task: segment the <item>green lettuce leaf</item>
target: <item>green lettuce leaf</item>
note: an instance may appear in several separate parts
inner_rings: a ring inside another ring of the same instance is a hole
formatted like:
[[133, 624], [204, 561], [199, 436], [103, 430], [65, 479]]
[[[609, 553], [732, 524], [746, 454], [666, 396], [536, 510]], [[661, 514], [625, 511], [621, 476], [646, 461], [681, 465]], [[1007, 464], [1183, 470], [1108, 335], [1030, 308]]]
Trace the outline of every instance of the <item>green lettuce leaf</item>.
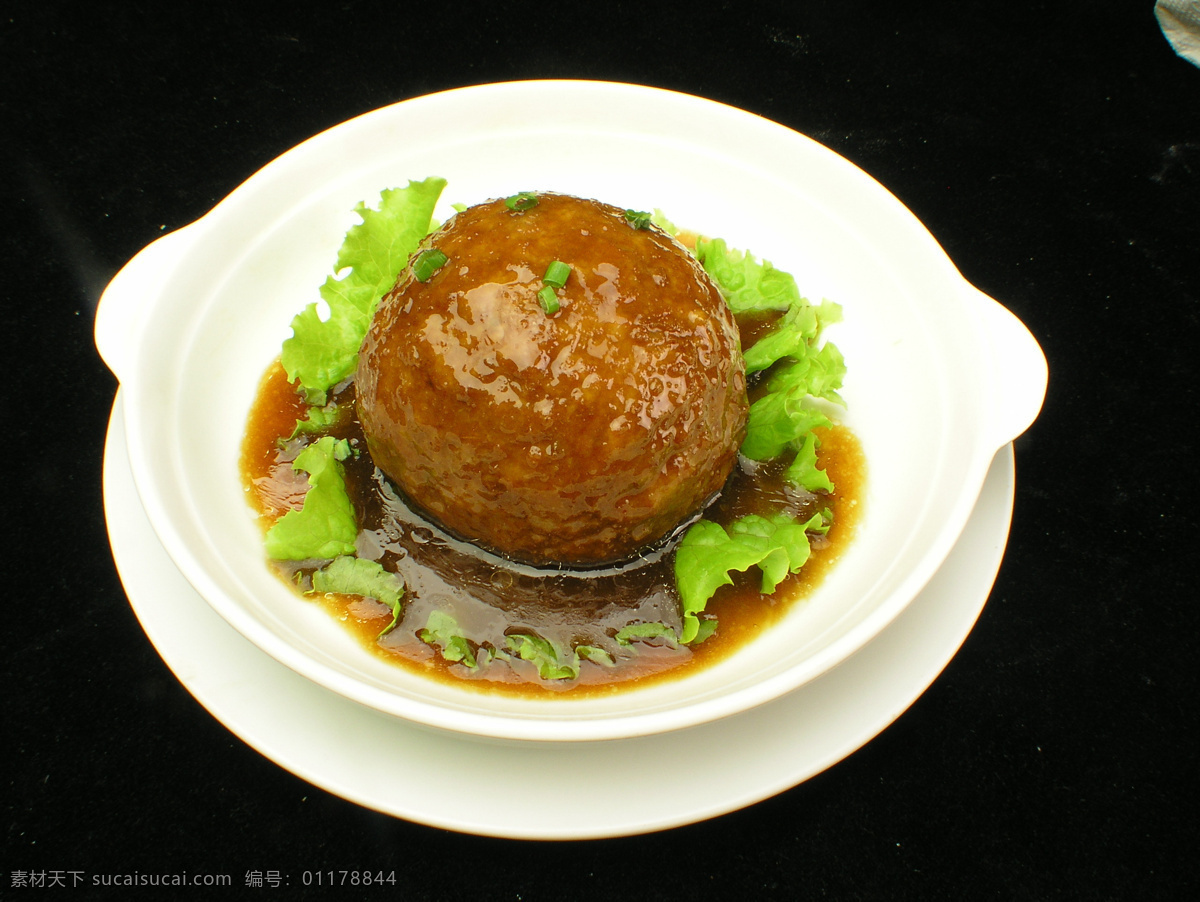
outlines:
[[843, 357], [835, 345], [827, 343], [818, 349], [811, 349], [803, 356], [786, 358], [769, 373], [766, 385], [768, 391], [776, 392], [785, 391], [796, 395], [807, 394], [830, 401], [844, 408], [845, 404], [837, 391], [841, 386], [846, 369]]
[[328, 404], [321, 407], [309, 407], [305, 418], [296, 420], [292, 434], [278, 441], [282, 445], [302, 435], [309, 435], [322, 433], [328, 431], [340, 421], [345, 411], [336, 404]]
[[798, 303], [792, 305], [768, 333], [760, 338], [753, 346], [743, 353], [748, 374], [764, 370], [785, 357], [804, 359], [813, 352], [825, 327], [841, 319], [841, 306], [827, 301], [815, 307], [802, 298]]
[[574, 654], [570, 663], [561, 661], [559, 652], [551, 642], [541, 637], [531, 634], [511, 634], [505, 637], [508, 649], [522, 659], [535, 664], [541, 678], [546, 680], [573, 679], [578, 675], [578, 660]]
[[[661, 622], [652, 622], [627, 625], [616, 633], [614, 637], [622, 646], [629, 646], [638, 641], [646, 641], [661, 639], [665, 645], [675, 649], [680, 643], [679, 637], [675, 629]], [[698, 645], [715, 633], [719, 621], [714, 617], [710, 616], [699, 620], [696, 635], [688, 644]]]
[[348, 441], [326, 436], [302, 450], [293, 463], [293, 469], [309, 473], [309, 487], [300, 510], [289, 511], [272, 526], [265, 536], [266, 552], [271, 559], [282, 560], [331, 559], [343, 555], [354, 555], [358, 530], [355, 512], [345, 484], [344, 472], [339, 462], [350, 455]]
[[643, 641], [661, 639], [664, 643], [673, 648], [678, 645], [678, 637], [674, 629], [661, 622], [647, 622], [627, 625], [617, 632], [614, 637], [618, 643], [626, 647], [635, 641]]
[[580, 644], [573, 649], [578, 659], [585, 659], [604, 666], [614, 666], [615, 663], [611, 655], [603, 649], [595, 646]]
[[807, 403], [808, 397], [820, 397], [841, 405], [842, 401], [835, 388], [840, 387], [845, 368], [842, 356], [835, 346], [828, 344], [799, 359], [788, 357], [771, 372], [766, 383], [767, 393], [754, 402], [749, 409], [746, 436], [741, 447], [742, 453], [754, 460], [767, 460], [791, 450], [799, 450], [814, 428], [833, 425], [827, 416]]
[[819, 426], [831, 426], [831, 422], [824, 414], [804, 403], [807, 394], [802, 385], [793, 389], [770, 392], [757, 400], [749, 407], [746, 436], [740, 450], [748, 458], [759, 461], [774, 458], [791, 449], [796, 448], [813, 429]]
[[820, 492], [831, 493], [835, 492], [835, 487], [825, 471], [818, 468], [816, 450], [820, 443], [815, 434], [810, 432], [805, 438], [793, 461], [784, 472], [784, 479], [812, 493]]
[[819, 344], [825, 327], [842, 319], [841, 306], [826, 300], [815, 307], [801, 296], [793, 277], [765, 261], [759, 262], [750, 254], [729, 249], [722, 239], [698, 238], [695, 252], [735, 313], [784, 310], [783, 314], [771, 330], [743, 353], [748, 374], [773, 369], [766, 386], [768, 392], [750, 407], [746, 438], [740, 450], [749, 458], [763, 461], [800, 448], [814, 427], [832, 425], [827, 417], [804, 403], [809, 395], [844, 405], [838, 393], [846, 368], [840, 351], [832, 343]]
[[393, 617], [391, 623], [380, 633], [380, 637], [392, 631], [398, 623], [403, 613], [402, 600], [405, 589], [404, 581], [398, 575], [385, 570], [381, 564], [346, 554], [335, 558], [325, 567], [314, 572], [312, 578], [314, 592], [324, 592], [353, 595], [374, 598], [392, 608]]
[[724, 239], [699, 237], [696, 242], [695, 255], [720, 290], [731, 310], [736, 314], [752, 312], [782, 311], [802, 302], [794, 277], [788, 273], [777, 269], [768, 261], [758, 261], [750, 254], [728, 248]]
[[478, 665], [473, 649], [467, 639], [461, 634], [456, 620], [451, 616], [439, 610], [432, 610], [425, 627], [417, 632], [417, 637], [426, 643], [438, 647], [443, 658], [452, 663], [461, 663], [472, 669], [476, 669]]
[[716, 631], [718, 627], [718, 620], [714, 615], [710, 615], [701, 620], [700, 618], [696, 636], [688, 643], [693, 646], [700, 644], [713, 635]]
[[349, 230], [337, 258], [335, 273], [350, 269], [344, 277], [328, 276], [319, 291], [329, 308], [329, 318], [321, 320], [316, 303], [312, 303], [292, 320], [293, 335], [284, 341], [280, 360], [290, 380], [299, 382], [311, 404], [324, 404], [327, 391], [352, 374], [356, 366], [358, 352], [381, 296], [394, 285], [398, 275], [428, 231], [436, 203], [446, 183], [444, 179], [430, 177], [420, 182], [410, 181], [406, 188], [384, 190], [377, 211], [360, 202], [355, 211], [363, 221]]
[[787, 574], [798, 572], [812, 553], [807, 532], [827, 530], [826, 513], [821, 512], [803, 524], [783, 514], [768, 518], [757, 515], [747, 515], [734, 522], [728, 530], [711, 521], [701, 519], [688, 530], [676, 551], [675, 564], [676, 583], [680, 593], [684, 624], [680, 641], [688, 643], [697, 638], [701, 623], [698, 616], [719, 587], [732, 584], [731, 571], [743, 572], [756, 565], [762, 572], [761, 592], [771, 595]]

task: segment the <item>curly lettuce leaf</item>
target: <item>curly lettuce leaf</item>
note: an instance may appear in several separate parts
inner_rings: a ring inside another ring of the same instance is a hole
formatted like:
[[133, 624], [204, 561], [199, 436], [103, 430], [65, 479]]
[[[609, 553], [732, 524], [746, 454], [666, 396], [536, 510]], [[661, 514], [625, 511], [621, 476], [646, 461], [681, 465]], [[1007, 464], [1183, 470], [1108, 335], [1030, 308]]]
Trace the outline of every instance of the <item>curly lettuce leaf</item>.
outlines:
[[785, 358], [805, 359], [816, 352], [816, 346], [825, 327], [841, 320], [841, 306], [827, 300], [818, 306], [813, 306], [802, 298], [799, 303], [792, 305], [770, 331], [743, 353], [748, 373], [758, 372]]
[[664, 644], [673, 648], [677, 646], [679, 641], [676, 631], [671, 627], [661, 622], [644, 622], [646, 623], [629, 624], [617, 632], [614, 637], [619, 644], [626, 647], [636, 641], [662, 640]]
[[808, 406], [804, 402], [807, 393], [802, 387], [798, 389], [772, 392], [755, 401], [749, 408], [746, 435], [740, 450], [748, 458], [759, 461], [766, 460], [782, 455], [786, 451], [797, 447], [814, 428], [832, 425], [831, 421], [820, 411]]
[[696, 634], [689, 643], [692, 646], [699, 645], [714, 634], [718, 627], [718, 619], [714, 616], [710, 615], [702, 619], [700, 619]]
[[381, 637], [392, 631], [398, 623], [403, 613], [402, 599], [406, 587], [401, 577], [387, 570], [376, 561], [366, 560], [347, 554], [336, 557], [325, 567], [312, 574], [313, 592], [322, 592], [352, 595], [373, 598], [389, 606], [393, 613], [392, 622], [378, 635]]
[[334, 403], [318, 407], [309, 407], [304, 418], [296, 420], [293, 431], [288, 437], [278, 439], [280, 445], [284, 445], [300, 436], [318, 434], [328, 431], [338, 424], [345, 414], [345, 410]]
[[592, 661], [594, 663], [610, 667], [616, 665], [611, 655], [603, 649], [595, 646], [581, 644], [574, 647], [574, 652], [579, 659]]
[[820, 443], [815, 433], [810, 432], [805, 438], [793, 461], [784, 472], [785, 480], [811, 493], [823, 492], [832, 494], [835, 490], [835, 486], [825, 471], [818, 468], [816, 451]]
[[758, 261], [751, 254], [729, 248], [723, 239], [701, 237], [696, 240], [695, 255], [718, 287], [730, 308], [735, 314], [786, 310], [803, 302], [792, 274], [776, 269], [768, 260]]
[[272, 526], [265, 536], [266, 552], [270, 558], [278, 560], [332, 559], [342, 555], [353, 555], [358, 531], [356, 515], [345, 484], [344, 472], [340, 463], [350, 454], [348, 441], [326, 436], [302, 450], [293, 463], [293, 470], [307, 472], [309, 487], [300, 510], [289, 511]]
[[410, 181], [407, 187], [382, 191], [379, 208], [373, 211], [360, 202], [355, 211], [363, 221], [350, 229], [338, 253], [335, 273], [350, 270], [342, 279], [330, 274], [319, 290], [329, 309], [329, 317], [323, 320], [314, 301], [292, 320], [293, 335], [284, 342], [280, 359], [290, 381], [299, 382], [311, 404], [324, 404], [327, 391], [354, 373], [359, 349], [381, 297], [392, 285], [430, 226], [433, 210], [446, 183], [444, 179], [431, 177], [420, 182]]
[[451, 616], [439, 610], [432, 610], [428, 618], [426, 626], [417, 632], [418, 638], [427, 644], [437, 647], [445, 660], [452, 663], [461, 663], [473, 670], [478, 667], [476, 656], [469, 642], [461, 632], [456, 620]]
[[[801, 296], [793, 276], [748, 253], [730, 249], [723, 239], [697, 236], [694, 252], [735, 314], [783, 312], [771, 330], [743, 353], [747, 374], [769, 371], [764, 394], [751, 405], [741, 453], [753, 460], [768, 460], [794, 451], [794, 458], [784, 477], [811, 492], [834, 490], [826, 473], [817, 467], [815, 428], [833, 425], [826, 415], [810, 405], [810, 398], [821, 398], [845, 406], [838, 392], [846, 368], [840, 351], [830, 343], [820, 344], [824, 328], [841, 319], [841, 306], [826, 300], [816, 307]], [[729, 573], [757, 566], [763, 574], [762, 592], [772, 594], [781, 580], [805, 565], [811, 550], [806, 534], [827, 529], [826, 514], [818, 515], [803, 524], [781, 513], [772, 519], [749, 515], [730, 525], [728, 532], [718, 524], [702, 520], [691, 527], [676, 550], [675, 573], [684, 623], [680, 642], [694, 642], [702, 629], [715, 630], [715, 620], [698, 618], [716, 589], [732, 582]], [[657, 210], [655, 220], [672, 231], [675, 227]]]
[[573, 661], [565, 662], [560, 659], [560, 653], [550, 641], [532, 634], [510, 634], [505, 637], [508, 650], [536, 666], [540, 677], [545, 680], [574, 679], [579, 671], [577, 655], [572, 655]]
[[[506, 649], [497, 649], [486, 643], [475, 650], [470, 642], [462, 633], [455, 618], [439, 609], [430, 613], [425, 629], [418, 630], [417, 636], [422, 641], [437, 648], [444, 659], [452, 663], [461, 663], [473, 670], [496, 659], [511, 660], [509, 652], [536, 665], [541, 678], [549, 680], [573, 679], [579, 674], [580, 660], [588, 660], [608, 667], [614, 664], [612, 656], [602, 648], [580, 644], [570, 651], [569, 660], [552, 642], [533, 634], [512, 634], [505, 637]], [[485, 659], [480, 663], [478, 655]]]
[[[635, 642], [661, 640], [663, 644], [671, 648], [677, 648], [680, 643], [679, 635], [675, 629], [661, 622], [629, 624], [617, 632], [614, 637], [620, 645], [629, 646]], [[698, 645], [715, 633], [719, 622], [715, 617], [710, 616], [700, 620], [695, 637], [687, 644]]]
[[757, 565], [762, 573], [761, 592], [771, 595], [788, 573], [796, 573], [808, 560], [811, 550], [807, 532], [828, 530], [827, 512], [821, 512], [803, 524], [783, 514], [768, 518], [749, 514], [731, 524], [728, 531], [714, 521], [700, 520], [689, 529], [677, 549], [675, 560], [675, 576], [680, 595], [684, 623], [680, 641], [686, 644], [696, 639], [701, 627], [700, 614], [719, 587], [732, 584], [731, 571], [744, 572]]
[[758, 262], [751, 254], [729, 249], [722, 239], [697, 238], [696, 254], [715, 281], [733, 312], [785, 311], [773, 328], [742, 354], [749, 374], [773, 369], [766, 386], [768, 393], [751, 406], [742, 452], [751, 459], [764, 460], [801, 448], [814, 427], [832, 425], [826, 416], [805, 404], [806, 396], [821, 398], [845, 406], [838, 393], [846, 368], [840, 351], [832, 343], [819, 344], [825, 327], [842, 319], [841, 306], [828, 300], [814, 306], [801, 296], [793, 277], [766, 261]]
[[766, 387], [771, 392], [786, 391], [796, 395], [805, 394], [830, 401], [844, 408], [845, 404], [837, 391], [841, 386], [846, 369], [843, 357], [835, 345], [827, 343], [818, 349], [810, 349], [806, 355], [784, 358], [768, 375]]

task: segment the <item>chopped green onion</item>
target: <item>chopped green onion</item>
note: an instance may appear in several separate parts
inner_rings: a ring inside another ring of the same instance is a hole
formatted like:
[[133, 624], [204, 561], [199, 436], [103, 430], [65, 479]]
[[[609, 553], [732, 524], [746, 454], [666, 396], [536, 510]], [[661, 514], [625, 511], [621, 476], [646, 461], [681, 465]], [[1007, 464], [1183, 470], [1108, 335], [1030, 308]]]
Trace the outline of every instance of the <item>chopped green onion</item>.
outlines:
[[508, 208], [516, 212], [523, 212], [537, 205], [538, 201], [537, 195], [533, 192], [527, 191], [522, 191], [505, 199], [505, 203]]
[[420, 253], [413, 262], [413, 272], [416, 279], [423, 283], [428, 281], [434, 274], [448, 263], [448, 257], [441, 251], [435, 248], [430, 248]]
[[636, 229], [643, 230], [649, 228], [652, 220], [652, 214], [647, 212], [628, 209], [624, 211], [625, 219]]
[[537, 296], [542, 307], [545, 313], [550, 314], [556, 313], [560, 308], [560, 304], [554, 286], [547, 285], [538, 291]]
[[566, 281], [570, 275], [571, 269], [569, 265], [561, 261], [555, 260], [549, 264], [543, 277], [543, 282], [547, 285], [556, 288], [561, 288], [565, 287]]

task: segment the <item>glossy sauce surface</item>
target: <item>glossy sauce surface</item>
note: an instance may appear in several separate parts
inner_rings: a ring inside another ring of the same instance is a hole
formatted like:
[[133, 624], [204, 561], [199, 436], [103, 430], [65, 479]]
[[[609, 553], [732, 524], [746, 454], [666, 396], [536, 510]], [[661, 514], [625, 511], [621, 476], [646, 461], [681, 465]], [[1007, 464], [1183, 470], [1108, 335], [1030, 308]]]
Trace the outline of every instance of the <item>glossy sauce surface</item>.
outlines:
[[[540, 694], [546, 692], [609, 693], [633, 681], [657, 679], [717, 660], [758, 635], [815, 587], [853, 535], [865, 469], [860, 449], [851, 431], [838, 427], [823, 431], [819, 462], [837, 486], [836, 494], [815, 496], [791, 488], [781, 480], [783, 464], [740, 461], [705, 516], [723, 524], [747, 513], [771, 514], [784, 509], [803, 519], [825, 507], [833, 511], [833, 525], [827, 536], [813, 536], [811, 560], [769, 596], [759, 593], [757, 568], [734, 576], [734, 585], [720, 588], [706, 608], [720, 623], [714, 636], [693, 647], [639, 641], [622, 646], [612, 636], [628, 624], [660, 622], [677, 630], [681, 624], [674, 584], [672, 548], [680, 533], [626, 565], [586, 571], [556, 571], [515, 564], [456, 539], [413, 511], [371, 461], [354, 409], [352, 382], [334, 398], [344, 414], [332, 434], [348, 439], [359, 453], [343, 462], [359, 518], [358, 556], [375, 560], [402, 576], [406, 584], [403, 618], [396, 628], [379, 637], [392, 618], [389, 607], [369, 599], [316, 593], [300, 596], [297, 603], [321, 603], [374, 653], [435, 678], [472, 681], [484, 690]], [[307, 410], [277, 362], [264, 377], [247, 428], [241, 468], [249, 501], [262, 515], [263, 531], [288, 510], [302, 505], [307, 476], [290, 466], [306, 440], [281, 441]], [[614, 665], [580, 661], [577, 679], [542, 680], [533, 664], [515, 657], [474, 668], [448, 661], [417, 636], [434, 609], [450, 613], [472, 643], [503, 648], [506, 635], [531, 632], [566, 650], [584, 644], [608, 651]], [[283, 579], [304, 589], [311, 566], [275, 563]]]

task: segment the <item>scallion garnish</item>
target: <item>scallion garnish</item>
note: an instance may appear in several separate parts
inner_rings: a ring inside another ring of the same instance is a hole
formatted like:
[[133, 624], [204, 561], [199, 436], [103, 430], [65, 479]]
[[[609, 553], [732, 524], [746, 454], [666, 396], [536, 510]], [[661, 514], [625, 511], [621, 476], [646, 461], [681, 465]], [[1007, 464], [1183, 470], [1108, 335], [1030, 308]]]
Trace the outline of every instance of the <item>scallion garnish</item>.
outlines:
[[536, 293], [540, 304], [546, 314], [552, 314], [557, 312], [560, 308], [560, 304], [554, 287], [550, 285], [546, 285]]
[[516, 212], [524, 212], [538, 204], [538, 200], [537, 196], [534, 192], [526, 191], [522, 191], [505, 199], [505, 203], [508, 208]]
[[448, 263], [448, 258], [446, 254], [435, 248], [430, 248], [420, 253], [413, 262], [412, 268], [415, 278], [421, 283], [427, 282], [434, 274]]
[[570, 265], [559, 260], [555, 260], [549, 264], [543, 277], [543, 283], [554, 288], [564, 288], [571, 271]]
[[650, 226], [652, 218], [652, 214], [647, 212], [628, 209], [623, 212], [626, 219], [633, 228], [641, 230], [646, 229]]

